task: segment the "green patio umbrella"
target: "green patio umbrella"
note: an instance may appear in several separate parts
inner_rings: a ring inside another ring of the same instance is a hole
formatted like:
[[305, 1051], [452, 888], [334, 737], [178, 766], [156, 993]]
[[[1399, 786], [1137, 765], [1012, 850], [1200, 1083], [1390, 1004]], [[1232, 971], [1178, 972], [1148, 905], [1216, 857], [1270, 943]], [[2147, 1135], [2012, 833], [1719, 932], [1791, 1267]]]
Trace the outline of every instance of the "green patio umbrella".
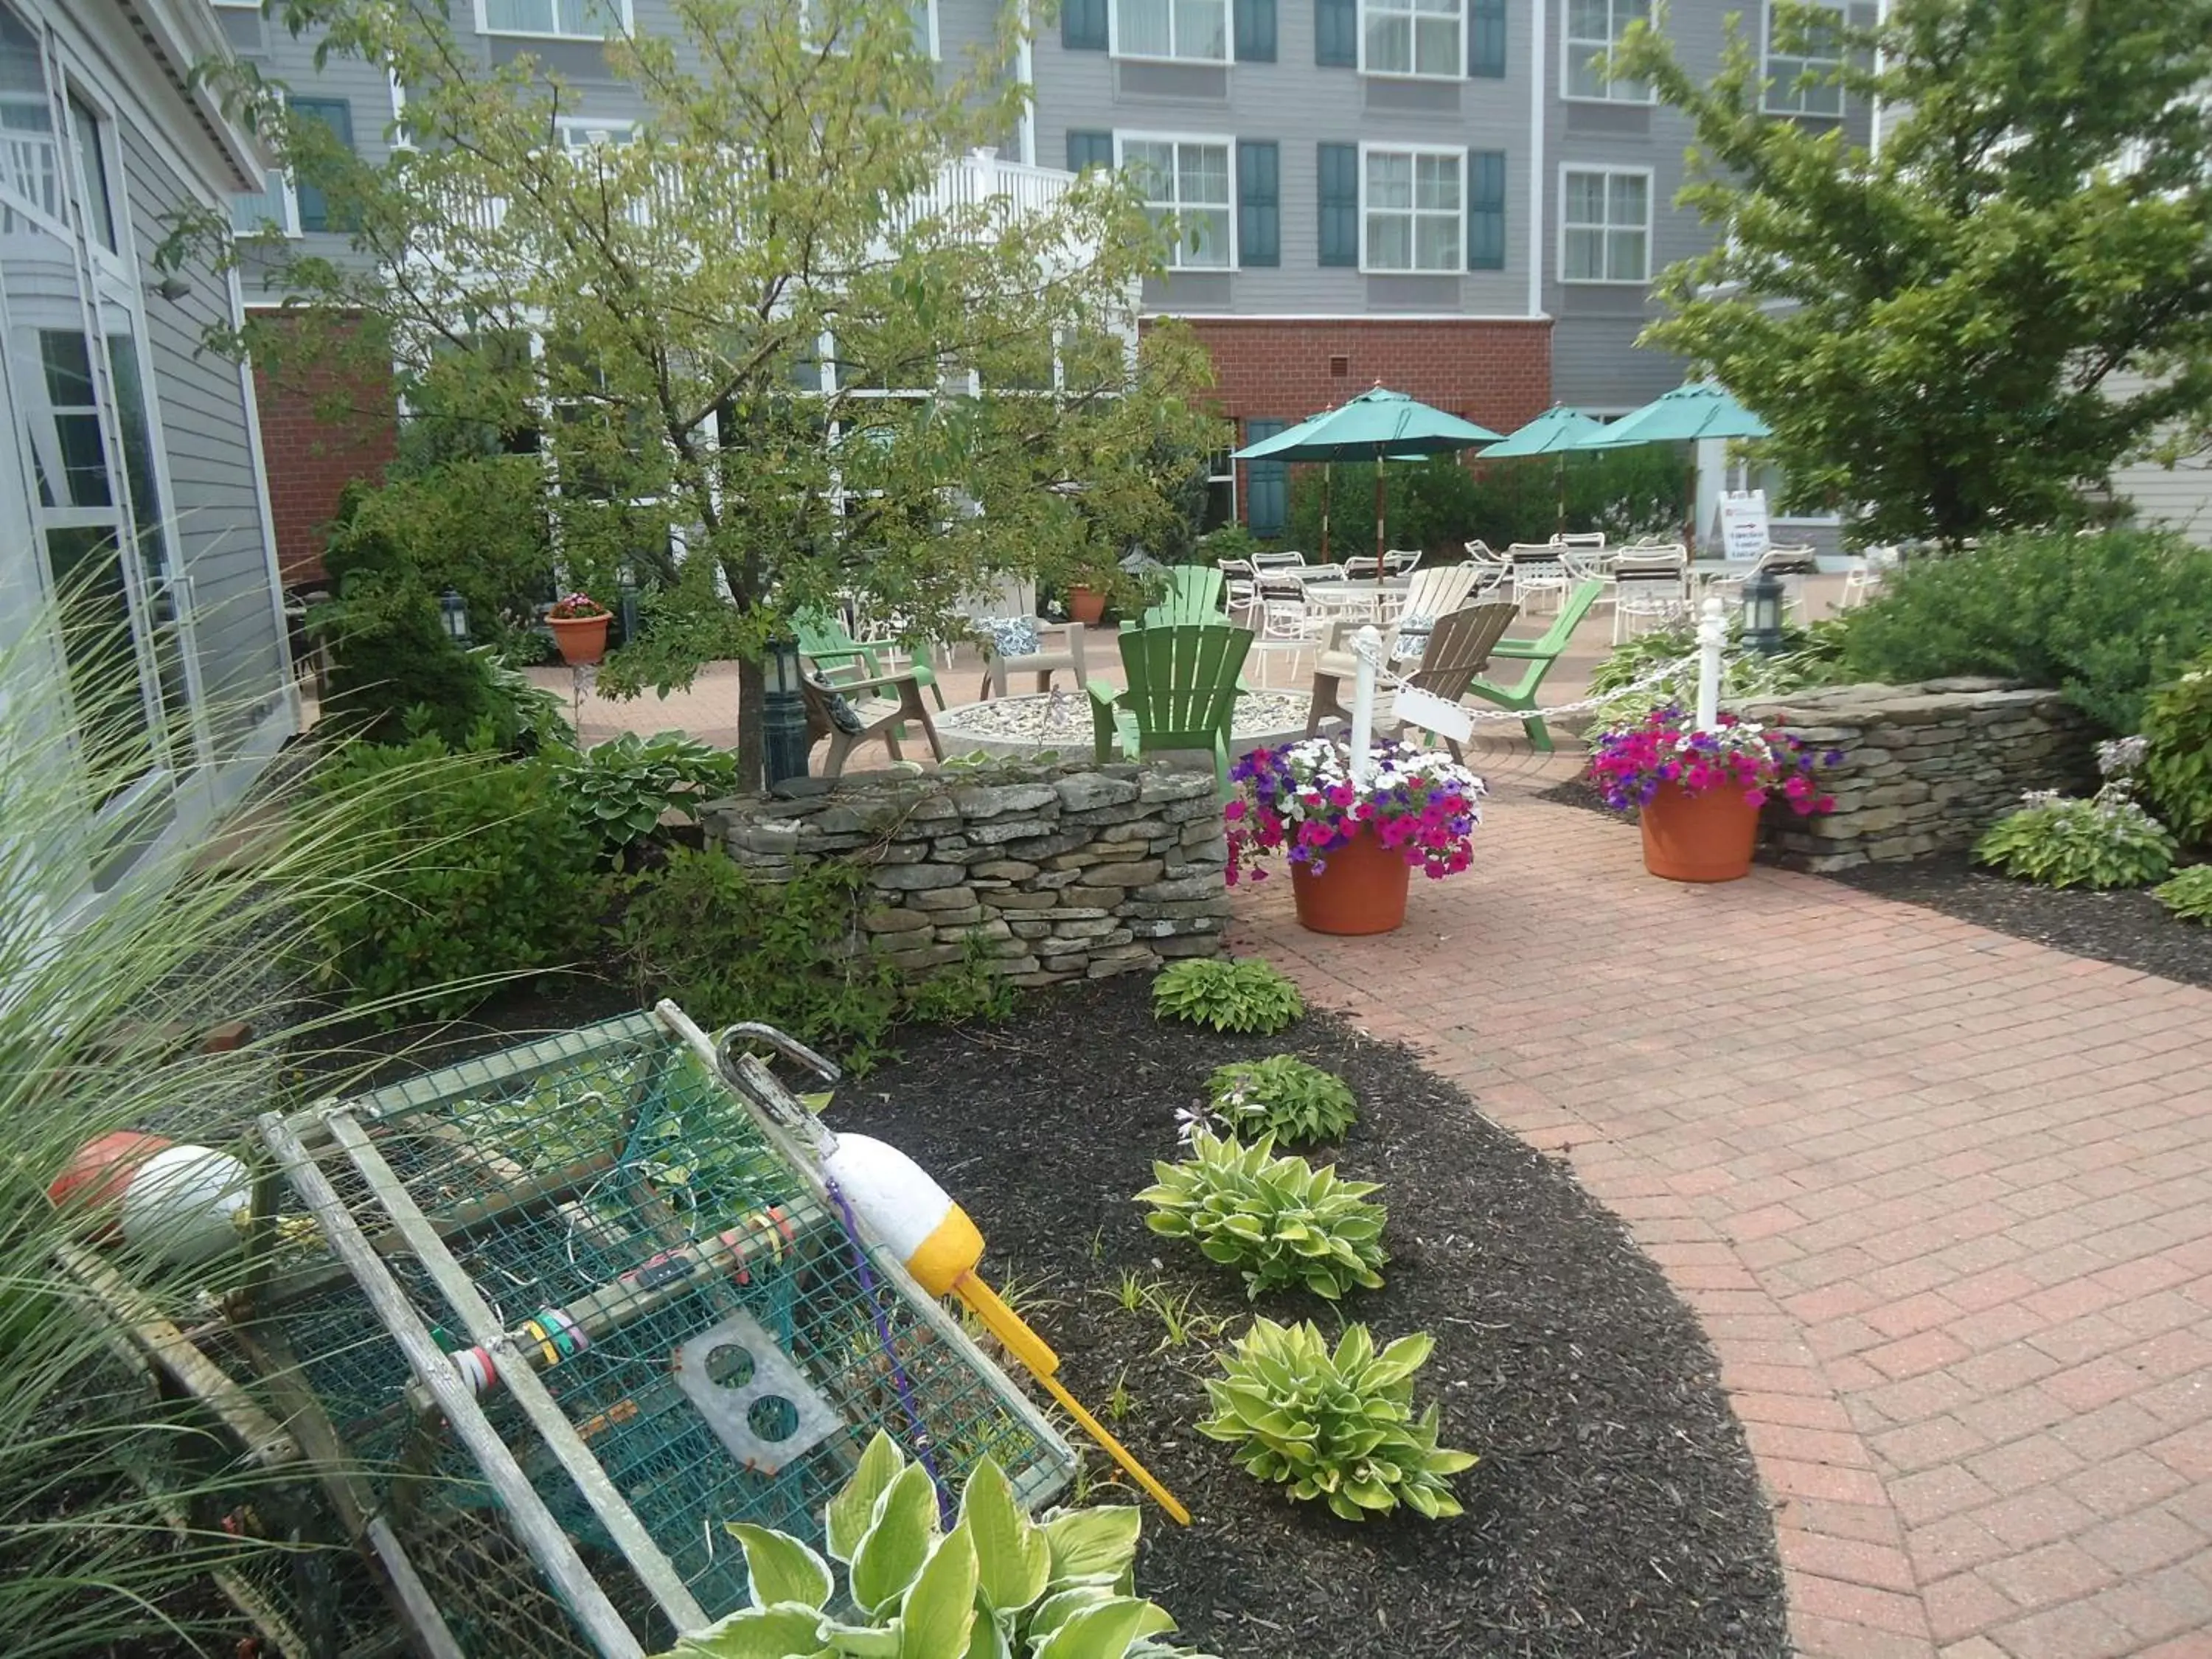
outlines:
[[[1674, 388], [1641, 409], [1583, 437], [1572, 447], [1580, 450], [1611, 450], [1650, 442], [1694, 442], [1709, 439], [1755, 439], [1771, 436], [1771, 428], [1718, 384], [1698, 380]], [[1686, 544], [1695, 548], [1696, 463], [1692, 449], [1689, 471], [1690, 486], [1685, 531]]]
[[[1372, 461], [1376, 467], [1376, 550], [1378, 559], [1384, 550], [1382, 460], [1425, 458], [1499, 440], [1500, 434], [1380, 386], [1273, 436], [1235, 452], [1234, 459], [1318, 462]], [[1322, 557], [1328, 554], [1328, 480], [1325, 474]]]
[[1567, 451], [1583, 447], [1591, 436], [1607, 429], [1600, 422], [1562, 405], [1556, 405], [1512, 433], [1501, 442], [1489, 446], [1480, 453], [1484, 460], [1552, 455], [1554, 459], [1559, 530], [1565, 530], [1565, 482]]

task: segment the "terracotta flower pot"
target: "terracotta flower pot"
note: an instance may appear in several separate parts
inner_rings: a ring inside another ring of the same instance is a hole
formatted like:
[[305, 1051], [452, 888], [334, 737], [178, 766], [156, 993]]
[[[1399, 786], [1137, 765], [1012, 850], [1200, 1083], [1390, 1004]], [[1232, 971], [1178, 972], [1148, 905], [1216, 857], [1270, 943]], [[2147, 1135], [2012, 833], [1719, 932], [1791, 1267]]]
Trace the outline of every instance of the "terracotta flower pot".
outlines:
[[1741, 789], [1726, 786], [1692, 796], [1674, 783], [1662, 783], [1657, 794], [1639, 811], [1644, 861], [1650, 873], [1668, 879], [1694, 884], [1735, 880], [1749, 873], [1756, 840], [1760, 810], [1746, 801]]
[[611, 613], [602, 613], [595, 617], [550, 617], [547, 619], [563, 660], [572, 666], [594, 665], [604, 658], [611, 617]]
[[1370, 828], [1362, 826], [1349, 843], [1325, 855], [1322, 871], [1317, 875], [1300, 862], [1290, 866], [1298, 922], [1308, 930], [1332, 935], [1353, 936], [1387, 933], [1401, 926], [1405, 917], [1411, 868], [1399, 853], [1382, 848]]
[[1096, 626], [1103, 620], [1108, 598], [1104, 592], [1079, 586], [1069, 588], [1067, 597], [1071, 619], [1086, 626]]

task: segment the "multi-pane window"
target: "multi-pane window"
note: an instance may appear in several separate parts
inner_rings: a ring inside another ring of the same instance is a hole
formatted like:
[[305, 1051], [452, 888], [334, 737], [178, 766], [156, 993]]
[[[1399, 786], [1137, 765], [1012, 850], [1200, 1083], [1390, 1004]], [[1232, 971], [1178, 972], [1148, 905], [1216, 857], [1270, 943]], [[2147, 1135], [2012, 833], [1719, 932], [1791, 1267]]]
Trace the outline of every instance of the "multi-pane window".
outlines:
[[1120, 164], [1134, 176], [1143, 194], [1147, 212], [1156, 224], [1172, 222], [1174, 240], [1168, 263], [1176, 269], [1227, 269], [1235, 265], [1231, 146], [1228, 139], [1119, 136]]
[[1225, 446], [1213, 450], [1209, 455], [1206, 499], [1200, 527], [1202, 532], [1237, 523], [1236, 466], [1230, 448]]
[[[1765, 71], [1768, 80], [1763, 106], [1768, 112], [1826, 116], [1841, 115], [1843, 90], [1832, 77], [1841, 64], [1842, 49], [1838, 33], [1844, 19], [1840, 9], [1824, 9], [1832, 21], [1817, 21], [1800, 29], [1778, 28], [1773, 0], [1768, 0], [1765, 9]], [[1802, 76], [1823, 77], [1801, 85]]]
[[1565, 70], [1562, 94], [1571, 99], [1650, 102], [1652, 94], [1648, 82], [1608, 78], [1602, 67], [1605, 56], [1615, 46], [1632, 22], [1650, 19], [1651, 0], [1568, 0], [1565, 28]]
[[1114, 0], [1115, 52], [1121, 57], [1218, 63], [1230, 60], [1229, 0]]
[[[344, 232], [355, 227], [343, 207], [334, 210], [321, 184], [311, 177], [295, 175], [296, 223], [300, 230], [313, 232]], [[350, 106], [347, 100], [293, 98], [288, 100], [289, 114], [293, 124], [312, 123], [326, 131], [337, 146], [349, 153], [354, 149]], [[313, 152], [310, 149], [308, 173], [313, 173]]]
[[1361, 70], [1370, 75], [1463, 79], [1467, 65], [1464, 31], [1464, 0], [1361, 0]]
[[482, 30], [490, 33], [599, 39], [627, 32], [629, 0], [480, 0]]
[[112, 194], [105, 141], [100, 119], [77, 92], [71, 88], [66, 98], [68, 123], [82, 180], [84, 210], [88, 224], [96, 241], [111, 252], [118, 251], [116, 217]]
[[1373, 271], [1455, 272], [1463, 269], [1464, 233], [1463, 151], [1370, 148], [1364, 152], [1363, 234], [1364, 268]]
[[1564, 281], [1595, 283], [1642, 283], [1649, 280], [1651, 228], [1651, 179], [1648, 171], [1570, 168], [1563, 173], [1561, 275]]

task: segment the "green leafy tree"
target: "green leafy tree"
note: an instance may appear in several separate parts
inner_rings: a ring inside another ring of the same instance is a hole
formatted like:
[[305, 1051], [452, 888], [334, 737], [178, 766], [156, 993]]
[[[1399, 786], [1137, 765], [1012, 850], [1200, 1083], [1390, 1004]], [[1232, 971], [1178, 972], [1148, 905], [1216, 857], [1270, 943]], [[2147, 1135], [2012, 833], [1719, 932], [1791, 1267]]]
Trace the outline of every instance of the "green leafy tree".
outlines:
[[[1614, 56], [1613, 73], [1645, 80], [1693, 123], [1692, 175], [1680, 198], [1725, 236], [1711, 252], [1671, 266], [1656, 285], [1673, 312], [1644, 336], [1712, 374], [1771, 423], [1788, 509], [1842, 508], [1856, 534], [1877, 541], [1925, 538], [1953, 544], [1985, 532], [2075, 520], [2119, 462], [2203, 422], [2212, 392], [2212, 114], [2199, 91], [2212, 76], [2212, 0], [1896, 0], [1878, 27], [1842, 27], [1838, 8], [1777, 4], [1775, 47], [1834, 64], [1766, 90], [1754, 29], [1731, 27], [1719, 73], [1708, 81], [1685, 70], [1660, 29], [1634, 26]], [[1838, 124], [1773, 118], [1762, 106], [1814, 82], [1836, 83], [1856, 107], [1879, 110], [1879, 145], [1859, 144]]]
[[[560, 119], [582, 106], [565, 81], [528, 57], [490, 67], [456, 40], [440, 0], [287, 0], [286, 21], [323, 31], [319, 48], [386, 70], [406, 91], [404, 143], [380, 166], [356, 161], [249, 76], [236, 98], [324, 189], [360, 257], [334, 261], [267, 242], [246, 252], [301, 304], [248, 325], [236, 343], [276, 374], [394, 364], [412, 419], [455, 427], [430, 479], [466, 474], [471, 455], [532, 447], [546, 462], [552, 547], [565, 581], [611, 605], [624, 566], [645, 589], [643, 636], [611, 659], [601, 685], [619, 691], [686, 684], [706, 659], [739, 659], [741, 778], [759, 775], [762, 645], [792, 613], [856, 590], [919, 635], [951, 629], [962, 597], [1000, 573], [1109, 586], [1126, 553], [1178, 532], [1176, 489], [1218, 431], [1187, 398], [1204, 380], [1203, 354], [1172, 328], [1136, 344], [1135, 297], [1162, 245], [1132, 182], [1102, 171], [1056, 194], [1047, 174], [1023, 178], [1024, 200], [985, 194], [972, 153], [1017, 129], [1025, 91], [1011, 70], [1025, 22], [1010, 0], [993, 43], [964, 65], [938, 65], [915, 50], [911, 9], [899, 0], [673, 0], [665, 33], [608, 40], [605, 56], [643, 106], [626, 142], [565, 144]], [[301, 309], [343, 327], [299, 327]]]

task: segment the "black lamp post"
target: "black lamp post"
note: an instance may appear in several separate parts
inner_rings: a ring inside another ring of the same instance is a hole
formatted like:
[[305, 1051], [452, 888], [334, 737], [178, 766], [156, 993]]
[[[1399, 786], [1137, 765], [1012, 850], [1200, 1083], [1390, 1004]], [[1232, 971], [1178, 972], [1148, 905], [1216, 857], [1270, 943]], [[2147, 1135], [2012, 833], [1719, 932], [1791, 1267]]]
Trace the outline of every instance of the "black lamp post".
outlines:
[[1765, 655], [1776, 655], [1782, 650], [1784, 594], [1780, 580], [1762, 564], [1753, 569], [1742, 583], [1741, 594], [1745, 642], [1753, 649]]
[[617, 570], [619, 622], [623, 642], [627, 646], [638, 637], [638, 586], [635, 568], [625, 561]]
[[807, 776], [810, 747], [802, 689], [799, 651], [796, 638], [783, 634], [770, 641], [764, 666], [763, 733], [768, 781], [771, 787], [789, 779]]
[[471, 638], [470, 620], [465, 601], [457, 590], [449, 587], [441, 595], [439, 603], [443, 627], [449, 637], [458, 644], [466, 645]]

